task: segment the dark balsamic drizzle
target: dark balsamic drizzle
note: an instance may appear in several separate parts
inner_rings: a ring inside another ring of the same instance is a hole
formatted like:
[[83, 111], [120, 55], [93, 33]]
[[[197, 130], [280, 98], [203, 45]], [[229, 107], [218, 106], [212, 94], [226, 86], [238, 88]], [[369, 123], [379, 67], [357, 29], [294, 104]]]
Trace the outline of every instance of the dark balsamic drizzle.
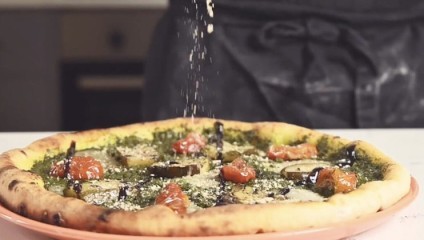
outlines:
[[300, 180], [302, 181], [298, 181], [294, 182], [294, 185], [297, 186], [306, 186], [307, 185], [306, 180]]
[[154, 179], [150, 177], [145, 177], [147, 178], [144, 178], [138, 181], [136, 185], [132, 186], [136, 189], [139, 190], [148, 183], [152, 181], [150, 180]]
[[346, 157], [337, 161], [336, 164], [337, 166], [341, 168], [348, 167], [352, 167], [353, 165], [357, 160], [356, 151], [355, 152], [356, 144], [352, 144], [347, 147], [345, 151], [345, 155]]
[[289, 193], [290, 192], [290, 188], [287, 187], [282, 189], [281, 188], [280, 193], [281, 195], [285, 195]]
[[234, 200], [234, 198], [229, 193], [225, 191], [225, 180], [221, 172], [219, 175], [219, 181], [220, 185], [219, 194], [216, 200], [216, 202], [215, 206], [221, 206], [235, 203]]
[[64, 161], [64, 167], [65, 179], [69, 180], [68, 181], [68, 187], [72, 189], [76, 194], [78, 198], [80, 198], [80, 194], [82, 190], [82, 186], [80, 182], [77, 180], [75, 180], [73, 179], [71, 173], [70, 175], [70, 170], [72, 162], [72, 160], [75, 154], [76, 150], [76, 142], [74, 141], [72, 141], [69, 148], [68, 147], [67, 152]]
[[314, 168], [304, 180], [296, 182], [295, 185], [298, 186], [306, 186], [310, 187], [314, 186], [317, 180], [319, 173], [322, 169], [325, 169], [322, 167], [316, 167], [318, 168]]
[[314, 168], [309, 174], [306, 179], [306, 183], [309, 185], [314, 185], [316, 182], [318, 178], [319, 172], [323, 169], [325, 168], [321, 167], [316, 167], [318, 168]]
[[215, 206], [222, 206], [230, 204], [235, 204], [236, 202], [236, 201], [232, 195], [227, 193], [223, 193], [225, 194], [221, 194], [217, 200], [217, 202]]
[[64, 169], [65, 177], [69, 180], [73, 179], [70, 173], [70, 169], [72, 161], [73, 156], [74, 157], [76, 149], [76, 142], [74, 141], [72, 141], [70, 146], [67, 151], [64, 161]]
[[127, 197], [127, 191], [129, 188], [129, 186], [125, 184], [119, 187], [118, 201], [124, 201]]
[[82, 187], [81, 183], [77, 180], [69, 180], [69, 184], [70, 184], [69, 186], [74, 190], [78, 197], [79, 199], [80, 195], [81, 191], [82, 191]]
[[225, 205], [225, 197], [224, 199], [225, 193], [225, 180], [223, 175], [222, 177], [222, 172], [219, 172], [219, 193], [216, 199], [216, 206], [220, 206]]
[[[215, 133], [215, 137], [217, 152], [217, 157], [216, 157], [220, 162], [220, 166], [224, 165], [223, 164], [223, 147], [224, 129], [224, 125], [220, 122], [218, 121], [214, 123]], [[225, 194], [225, 190], [226, 184], [221, 171], [220, 171], [219, 175], [220, 189], [219, 193], [220, 193], [217, 197], [216, 206], [220, 206], [228, 204], [229, 197], [228, 194]]]
[[353, 145], [348, 146], [346, 150], [347, 157], [352, 161], [356, 161], [356, 151], [355, 153], [356, 144], [351, 144]]

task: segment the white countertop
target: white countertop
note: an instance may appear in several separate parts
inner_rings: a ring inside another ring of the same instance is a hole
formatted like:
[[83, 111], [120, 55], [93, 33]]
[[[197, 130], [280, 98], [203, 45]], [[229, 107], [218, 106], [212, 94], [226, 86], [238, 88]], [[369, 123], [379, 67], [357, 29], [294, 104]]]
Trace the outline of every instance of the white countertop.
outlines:
[[[346, 138], [354, 140], [364, 140], [375, 145], [378, 148], [408, 168], [420, 187], [424, 187], [424, 153], [421, 151], [424, 146], [424, 129], [392, 129], [388, 130], [378, 129], [369, 129], [365, 130], [323, 130], [326, 132]], [[411, 205], [399, 212], [392, 218], [385, 223], [371, 230], [356, 236], [349, 237], [348, 240], [366, 240], [383, 239], [387, 240], [396, 239], [415, 240], [422, 239], [424, 235], [424, 195], [421, 190], [416, 200]], [[51, 133], [0, 133], [0, 153], [9, 149], [23, 147], [35, 140], [45, 136], [51, 135]], [[0, 239], [11, 240], [47, 240], [49, 238], [10, 223], [0, 218]]]
[[166, 8], [168, 5], [168, 0], [0, 0], [0, 9], [42, 9], [91, 9], [102, 8], [100, 9], [109, 8], [117, 9], [122, 8], [129, 8], [133, 9], [142, 8], [144, 9], [149, 8]]

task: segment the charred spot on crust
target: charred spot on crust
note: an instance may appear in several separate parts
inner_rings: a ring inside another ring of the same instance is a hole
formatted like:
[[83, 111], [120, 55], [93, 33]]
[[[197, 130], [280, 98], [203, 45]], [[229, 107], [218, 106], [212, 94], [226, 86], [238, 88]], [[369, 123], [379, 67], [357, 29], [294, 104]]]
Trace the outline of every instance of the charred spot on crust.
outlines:
[[262, 229], [258, 229], [256, 232], [256, 234], [259, 234], [264, 233], [264, 230]]
[[64, 219], [62, 217], [60, 212], [57, 213], [52, 216], [53, 224], [57, 225], [58, 226], [62, 226], [64, 222]]
[[200, 226], [200, 229], [202, 233], [207, 233], [211, 232], [211, 227], [207, 226]]
[[112, 209], [108, 209], [106, 210], [101, 214], [98, 216], [98, 220], [105, 222], [108, 222], [109, 220], [108, 218], [110, 214], [114, 212], [114, 210]]
[[0, 205], [2, 205], [6, 207], [8, 206], [4, 198], [0, 195]]
[[41, 221], [44, 222], [48, 222], [49, 218], [49, 214], [47, 210], [45, 210], [42, 212]]
[[28, 215], [27, 208], [25, 203], [21, 203], [18, 207], [18, 214], [20, 214], [22, 216], [27, 217]]
[[20, 151], [23, 155], [27, 156], [27, 154], [24, 150], [20, 150]]
[[15, 186], [19, 183], [21, 182], [19, 181], [15, 179], [16, 180], [13, 180], [9, 183], [8, 188], [9, 191], [12, 191]]

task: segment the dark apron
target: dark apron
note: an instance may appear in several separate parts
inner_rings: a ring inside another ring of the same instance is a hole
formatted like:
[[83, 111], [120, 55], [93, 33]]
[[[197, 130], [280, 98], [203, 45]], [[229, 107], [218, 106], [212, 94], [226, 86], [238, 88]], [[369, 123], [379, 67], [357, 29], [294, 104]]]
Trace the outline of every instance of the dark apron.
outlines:
[[[205, 60], [196, 62], [202, 71], [191, 71], [189, 54], [195, 44], [192, 33], [197, 26], [205, 31], [204, 25], [190, 0], [172, 0], [168, 11], [157, 29], [146, 68], [146, 80], [143, 104], [144, 120], [155, 120], [183, 116], [183, 110], [193, 102], [196, 106], [196, 116], [202, 116], [249, 121], [283, 121], [313, 128], [424, 127], [424, 82], [420, 79], [424, 77], [424, 5], [419, 1], [406, 0], [402, 1], [336, 0], [261, 0], [214, 0], [214, 33], [205, 35], [200, 47], [207, 50]], [[198, 95], [194, 98], [195, 80], [199, 80]], [[200, 4], [198, 9], [206, 16], [206, 6]]]

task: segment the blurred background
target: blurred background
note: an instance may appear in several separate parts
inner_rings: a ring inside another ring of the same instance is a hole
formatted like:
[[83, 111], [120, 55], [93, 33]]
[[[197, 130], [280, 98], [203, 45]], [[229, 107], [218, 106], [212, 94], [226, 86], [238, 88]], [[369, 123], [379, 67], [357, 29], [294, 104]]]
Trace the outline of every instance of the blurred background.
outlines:
[[[385, 128], [424, 127], [424, 61], [422, 51], [424, 44], [424, 2], [417, 0], [400, 1], [396, 0], [337, 0], [303, 1], [212, 0], [0, 0], [0, 131], [62, 131], [109, 127], [138, 122], [185, 116], [210, 117], [248, 121], [282, 121], [312, 128]], [[213, 27], [213, 34], [208, 34], [210, 22]], [[209, 12], [212, 7], [215, 11], [213, 18]]]
[[0, 131], [44, 131], [77, 130], [112, 126], [141, 121], [141, 105], [144, 68], [145, 60], [154, 28], [167, 7], [167, 0], [118, 0], [85, 1], [45, 0], [0, 0]]

